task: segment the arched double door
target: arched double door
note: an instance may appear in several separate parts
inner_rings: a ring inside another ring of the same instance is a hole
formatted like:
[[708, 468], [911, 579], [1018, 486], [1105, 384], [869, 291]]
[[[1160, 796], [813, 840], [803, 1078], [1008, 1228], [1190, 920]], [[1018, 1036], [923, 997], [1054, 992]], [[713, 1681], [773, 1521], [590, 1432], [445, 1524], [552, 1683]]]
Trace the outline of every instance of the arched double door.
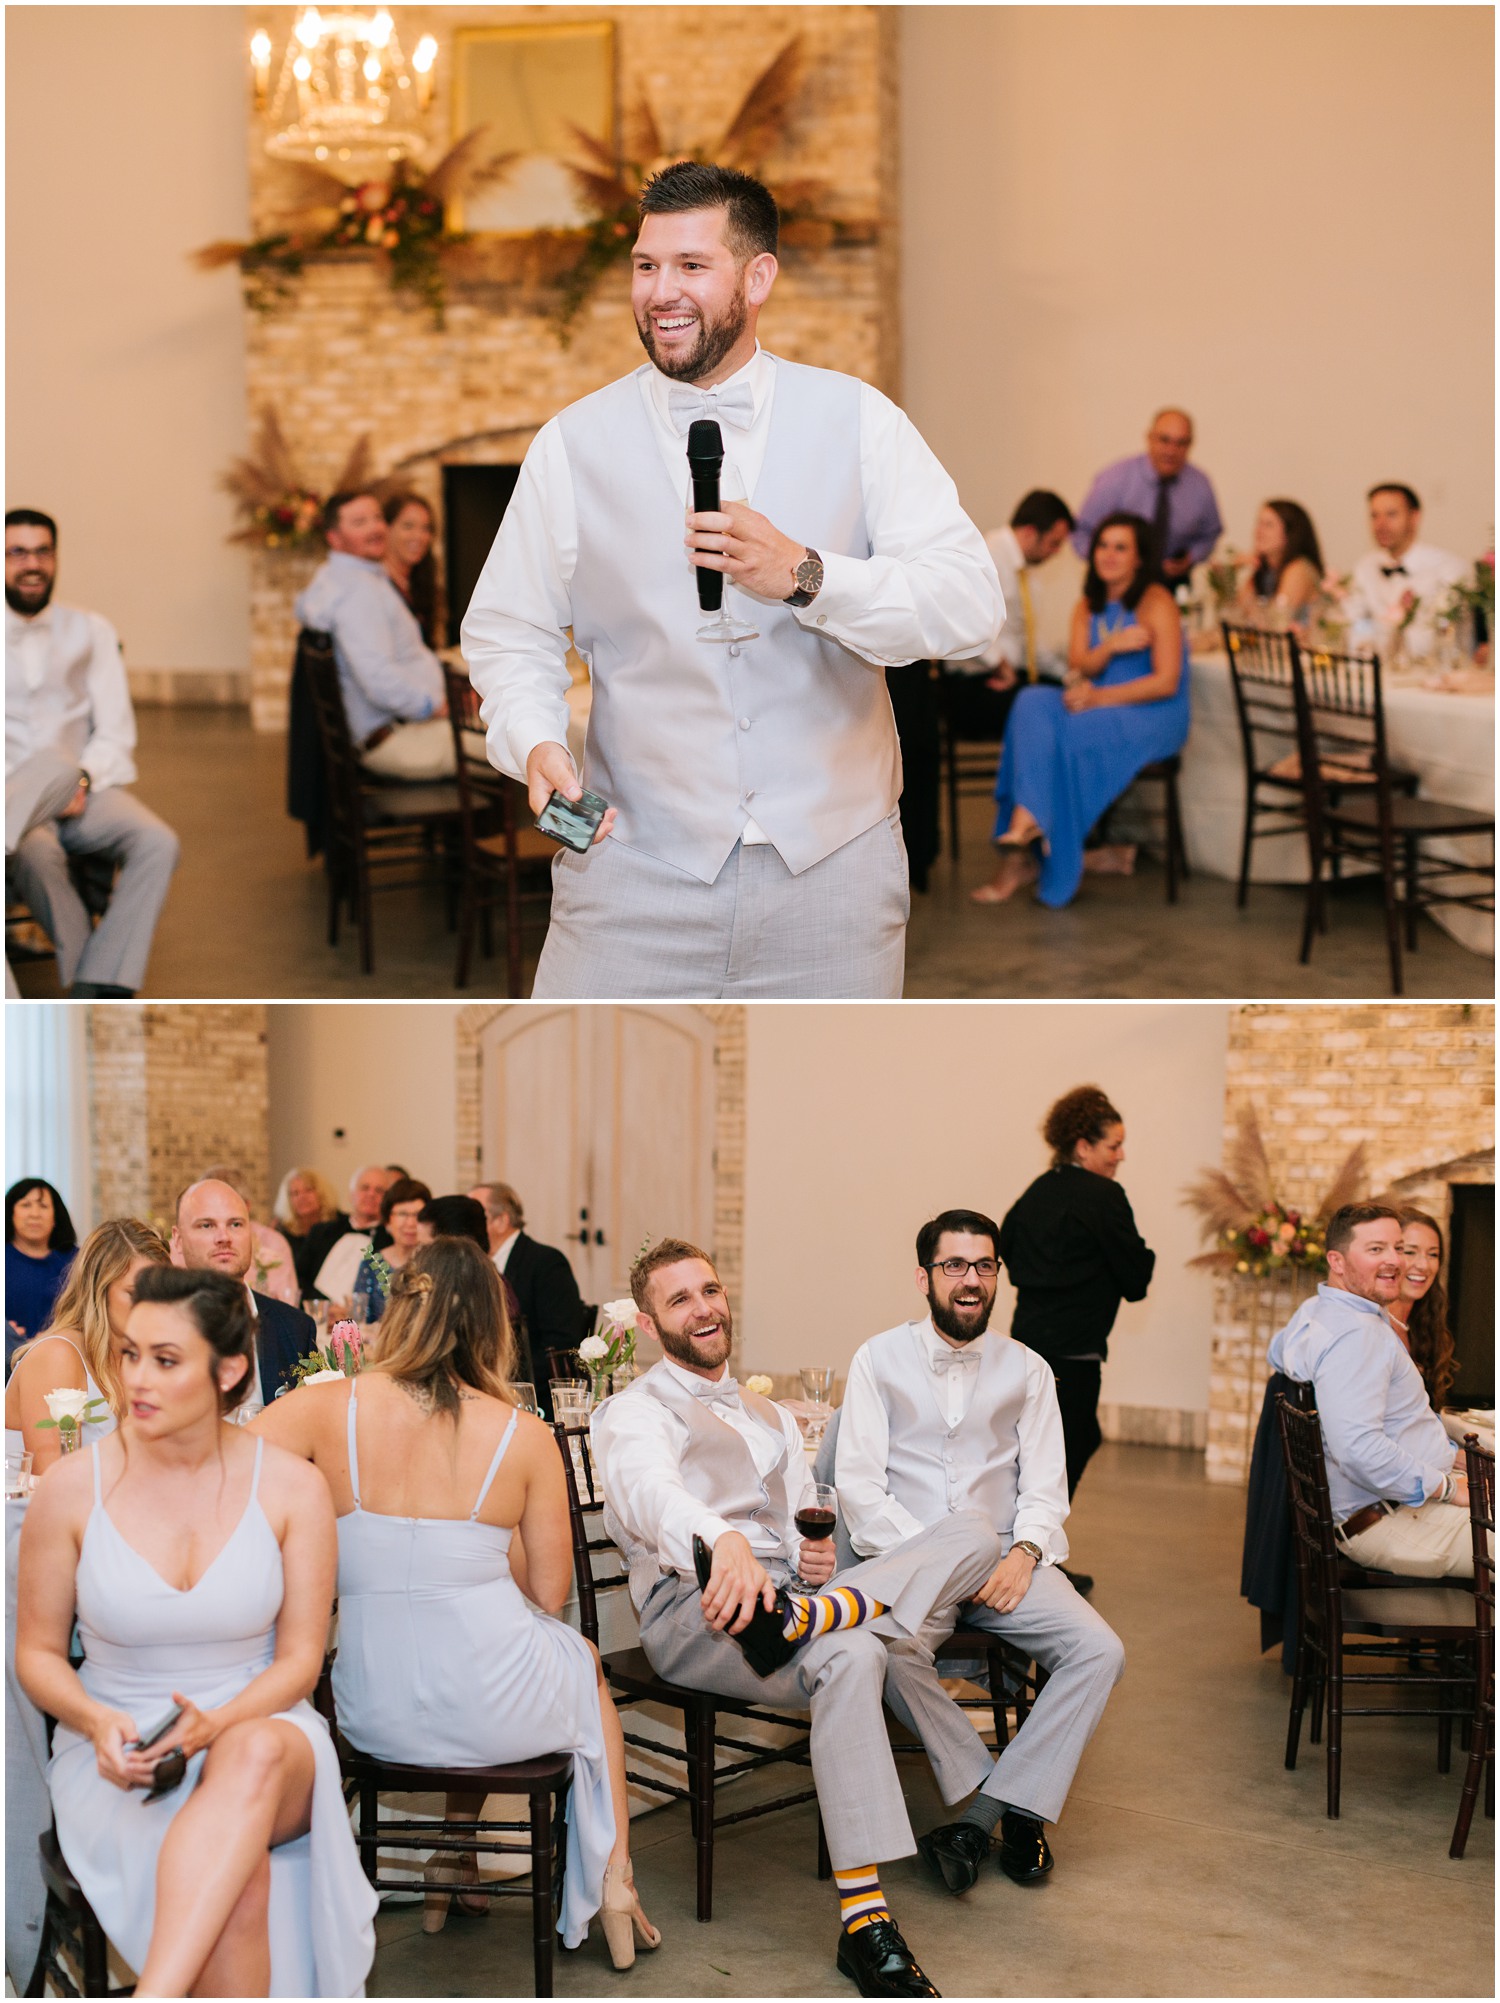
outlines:
[[505, 1010], [481, 1033], [481, 1156], [483, 1177], [512, 1183], [523, 1201], [529, 1235], [566, 1250], [585, 1300], [596, 1303], [625, 1293], [629, 1269], [644, 1239], [678, 1236], [712, 1248], [714, 1214], [715, 1032], [713, 1023], [696, 1008], [642, 1005], [537, 1005]]

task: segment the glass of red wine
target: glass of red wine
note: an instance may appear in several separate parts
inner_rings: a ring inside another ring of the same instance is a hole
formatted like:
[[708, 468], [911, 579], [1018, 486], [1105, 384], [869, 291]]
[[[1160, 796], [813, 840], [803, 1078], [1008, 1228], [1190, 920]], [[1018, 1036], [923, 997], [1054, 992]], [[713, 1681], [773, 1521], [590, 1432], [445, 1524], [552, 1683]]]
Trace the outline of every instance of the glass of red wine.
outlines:
[[[815, 1483], [806, 1490], [794, 1514], [794, 1521], [800, 1537], [808, 1542], [820, 1542], [833, 1536], [838, 1516], [837, 1488], [829, 1484]], [[821, 1590], [798, 1573], [796, 1583], [797, 1589], [812, 1591]]]

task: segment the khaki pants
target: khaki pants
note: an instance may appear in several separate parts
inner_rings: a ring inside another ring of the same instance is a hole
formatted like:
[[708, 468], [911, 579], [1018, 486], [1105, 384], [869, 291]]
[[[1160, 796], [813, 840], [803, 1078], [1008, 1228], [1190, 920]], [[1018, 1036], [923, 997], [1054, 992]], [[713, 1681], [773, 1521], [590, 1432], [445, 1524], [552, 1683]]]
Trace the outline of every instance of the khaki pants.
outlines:
[[426, 780], [453, 776], [456, 768], [451, 725], [445, 717], [397, 724], [386, 738], [372, 750], [361, 754], [360, 761], [369, 772], [378, 776], [412, 780]]
[[1338, 1539], [1349, 1556], [1361, 1566], [1421, 1577], [1473, 1577], [1473, 1546], [1468, 1509], [1433, 1500], [1416, 1507], [1400, 1506], [1354, 1537]]

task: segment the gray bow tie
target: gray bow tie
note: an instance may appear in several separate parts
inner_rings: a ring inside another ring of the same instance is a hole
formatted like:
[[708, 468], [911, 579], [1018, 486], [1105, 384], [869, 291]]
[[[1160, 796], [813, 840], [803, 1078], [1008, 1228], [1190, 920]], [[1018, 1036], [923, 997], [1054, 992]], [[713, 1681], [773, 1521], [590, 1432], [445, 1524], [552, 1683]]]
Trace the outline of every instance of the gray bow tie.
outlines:
[[930, 1356], [930, 1361], [935, 1372], [940, 1373], [956, 1362], [962, 1365], [977, 1366], [980, 1360], [980, 1350], [977, 1342], [958, 1349], [945, 1349], [943, 1354]]
[[748, 381], [740, 380], [724, 389], [705, 389], [686, 383], [670, 382], [668, 392], [668, 412], [678, 433], [685, 437], [692, 422], [702, 419], [720, 419], [740, 429], [749, 429], [755, 414], [752, 389]]
[[737, 1381], [732, 1376], [716, 1381], [697, 1380], [689, 1387], [694, 1397], [707, 1404], [722, 1404], [734, 1409], [742, 1409], [741, 1391]]

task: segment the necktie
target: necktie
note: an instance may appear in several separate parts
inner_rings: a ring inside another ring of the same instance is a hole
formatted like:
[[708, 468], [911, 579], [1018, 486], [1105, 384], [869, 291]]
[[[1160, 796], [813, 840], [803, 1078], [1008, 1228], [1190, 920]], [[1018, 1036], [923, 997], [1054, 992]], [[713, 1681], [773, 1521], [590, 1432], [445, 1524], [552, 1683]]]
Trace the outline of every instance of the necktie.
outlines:
[[679, 435], [686, 436], [692, 422], [702, 419], [717, 419], [747, 430], [753, 422], [755, 411], [752, 389], [748, 381], [740, 380], [722, 390], [701, 388], [690, 384], [671, 382], [668, 391], [668, 412]]
[[1027, 568], [1023, 565], [1018, 578], [1023, 614], [1025, 664], [1028, 681], [1035, 682], [1038, 676], [1034, 610]]
[[1398, 575], [1404, 576], [1409, 574], [1403, 564], [1397, 564], [1389, 567], [1381, 566], [1381, 573], [1383, 577], [1388, 578]]
[[1170, 495], [1177, 476], [1158, 476], [1158, 489], [1153, 520], [1153, 528], [1158, 563], [1164, 563], [1171, 553], [1169, 546], [1170, 522]]

